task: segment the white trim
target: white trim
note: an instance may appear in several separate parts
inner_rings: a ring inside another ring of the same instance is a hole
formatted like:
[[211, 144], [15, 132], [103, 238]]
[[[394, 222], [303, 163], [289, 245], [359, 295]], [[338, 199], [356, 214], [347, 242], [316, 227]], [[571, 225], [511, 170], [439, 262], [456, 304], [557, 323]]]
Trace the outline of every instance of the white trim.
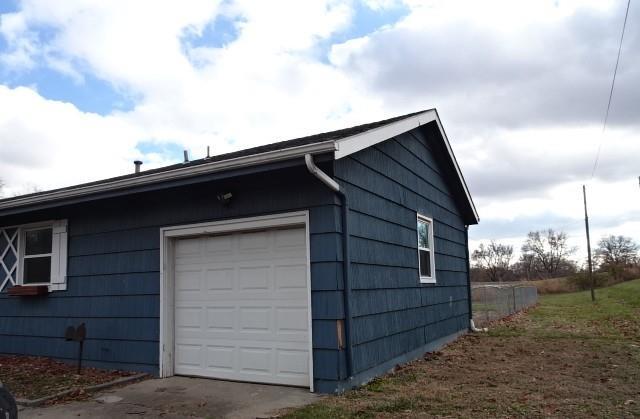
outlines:
[[63, 190], [52, 191], [30, 196], [26, 196], [7, 200], [0, 200], [0, 210], [35, 204], [53, 200], [59, 200], [88, 195], [95, 193], [116, 190], [157, 182], [184, 178], [192, 176], [256, 165], [326, 152], [334, 152], [334, 158], [337, 160], [425, 124], [435, 121], [440, 131], [449, 155], [474, 215], [475, 221], [479, 223], [479, 217], [467, 186], [437, 112], [434, 108], [409, 117], [354, 135], [345, 138], [266, 152], [242, 157], [180, 168], [157, 173], [146, 174], [142, 171], [138, 176], [91, 185], [80, 185]]
[[[17, 243], [15, 250], [17, 259], [16, 264], [16, 275], [15, 282], [7, 278], [4, 282], [0, 283], [0, 291], [3, 290], [8, 281], [11, 285], [30, 286], [41, 286], [45, 285], [49, 287], [49, 292], [66, 290], [67, 258], [67, 243], [68, 239], [67, 232], [67, 219], [60, 220], [50, 220], [24, 224], [0, 227], [0, 230], [12, 229], [16, 229]], [[50, 257], [51, 261], [50, 282], [30, 283], [25, 284], [23, 280], [24, 262], [24, 258], [46, 257]], [[24, 250], [26, 243], [24, 236], [24, 232], [46, 228], [52, 228], [52, 246], [51, 253], [26, 256]], [[0, 263], [5, 266], [2, 260], [6, 254], [6, 251], [0, 254]]]
[[347, 156], [411, 130], [415, 128], [438, 119], [435, 110], [428, 110], [407, 118], [391, 123], [351, 136], [336, 140], [337, 150], [335, 153], [335, 159], [337, 160]]
[[417, 244], [418, 268], [418, 272], [420, 280], [420, 283], [436, 283], [435, 251], [434, 231], [434, 223], [432, 218], [424, 216], [416, 212], [416, 231], [418, 235], [418, 223], [421, 221], [425, 222], [429, 224], [429, 237], [428, 237], [430, 246], [427, 250], [428, 250], [430, 255], [431, 269], [431, 276], [422, 276], [420, 269], [420, 250], [426, 248], [420, 248], [419, 243], [419, 236]]
[[273, 162], [304, 156], [309, 153], [318, 153], [334, 151], [336, 146], [333, 140], [317, 143], [257, 154], [187, 167], [156, 173], [146, 174], [142, 171], [138, 176], [92, 185], [81, 185], [63, 190], [56, 190], [35, 195], [12, 199], [5, 201], [0, 201], [0, 210], [45, 202], [52, 200], [65, 199], [97, 193], [133, 187], [150, 183], [184, 178], [199, 175]]
[[223, 233], [289, 226], [304, 226], [306, 235], [307, 255], [307, 268], [308, 308], [309, 362], [310, 391], [314, 392], [313, 377], [313, 343], [311, 297], [311, 288], [309, 211], [300, 211], [237, 219], [223, 220], [203, 223], [165, 227], [160, 229], [160, 330], [159, 353], [159, 376], [162, 378], [174, 375], [174, 330], [173, 317], [174, 313], [173, 244], [176, 238], [186, 238], [219, 233]]
[[[17, 284], [19, 264], [19, 254], [20, 230], [18, 226], [0, 227], [0, 234], [4, 237], [7, 242], [6, 248], [4, 250], [0, 249], [0, 271], [2, 282], [0, 282], [0, 291], [2, 291], [9, 282], [13, 286]], [[14, 254], [16, 259], [11, 266], [7, 266], [4, 262], [5, 257], [10, 251]], [[15, 229], [14, 233], [10, 236], [7, 232], [8, 229]], [[15, 278], [13, 278], [11, 274], [15, 271]], [[14, 239], [15, 241], [15, 247], [14, 244]]]
[[358, 134], [340, 139], [336, 141], [336, 146], [335, 159], [337, 160], [404, 133], [422, 125], [435, 121], [440, 131], [450, 158], [453, 164], [470, 206], [473, 212], [476, 222], [480, 220], [476, 209], [465, 181], [437, 112], [434, 108], [420, 113], [414, 116], [392, 123]]
[[307, 271], [307, 283], [308, 291], [307, 295], [308, 313], [308, 322], [309, 344], [308, 348], [309, 354], [309, 372], [310, 382], [309, 384], [310, 392], [314, 392], [313, 360], [313, 348], [312, 325], [312, 308], [311, 285], [310, 239], [310, 227], [309, 212], [305, 210], [305, 228]]
[[445, 131], [437, 114], [437, 111], [435, 111], [436, 115], [436, 121], [438, 125], [440, 131], [445, 143], [448, 153], [453, 163], [460, 182], [462, 184], [466, 197], [474, 215], [475, 221], [478, 222], [480, 221], [479, 215], [472, 199], [470, 193], [463, 176], [460, 168], [458, 164], [447, 136]]
[[[53, 227], [54, 221], [48, 221], [44, 222], [40, 222], [22, 225], [18, 227], [18, 262], [16, 280], [16, 284], [22, 286], [44, 286], [42, 285], [51, 286], [51, 279], [54, 275], [53, 268], [54, 257], [53, 248], [53, 241], [54, 237], [53, 232]], [[25, 258], [39, 257], [37, 256], [46, 256], [50, 258], [50, 277], [48, 282], [30, 283], [24, 283], [24, 262]], [[31, 255], [27, 256], [25, 253], [25, 248], [26, 244], [25, 233], [29, 231], [38, 230], [42, 229], [52, 229], [52, 234], [51, 253], [39, 255]]]

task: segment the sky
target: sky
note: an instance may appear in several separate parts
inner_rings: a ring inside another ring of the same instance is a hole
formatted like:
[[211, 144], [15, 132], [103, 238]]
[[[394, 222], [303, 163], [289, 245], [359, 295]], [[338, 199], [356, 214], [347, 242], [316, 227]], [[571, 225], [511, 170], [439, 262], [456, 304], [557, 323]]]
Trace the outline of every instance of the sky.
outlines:
[[[631, 4], [609, 119], [604, 133], [603, 123], [626, 6], [625, 0], [420, 1], [416, 0], [192, 1], [0, 0], [0, 177], [5, 197], [105, 178], [133, 171], [132, 160], [141, 159], [147, 169], [181, 161], [183, 148], [194, 158], [204, 157], [208, 144], [215, 154], [378, 120], [423, 109], [437, 108], [482, 220], [470, 229], [471, 247], [493, 239], [520, 247], [528, 231], [549, 228], [566, 231], [572, 244], [579, 248], [576, 259], [586, 256], [581, 184], [587, 184], [592, 238], [618, 233], [640, 240], [640, 4]], [[598, 146], [602, 145], [596, 170], [592, 177]]]

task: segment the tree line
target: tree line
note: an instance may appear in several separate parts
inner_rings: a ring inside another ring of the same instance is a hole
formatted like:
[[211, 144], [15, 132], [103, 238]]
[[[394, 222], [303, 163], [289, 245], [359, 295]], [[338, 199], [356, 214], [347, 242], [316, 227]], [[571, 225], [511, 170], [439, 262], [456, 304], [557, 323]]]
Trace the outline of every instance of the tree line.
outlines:
[[[522, 246], [519, 258], [514, 261], [514, 246], [491, 241], [487, 243], [483, 243], [472, 253], [471, 257], [473, 264], [471, 271], [471, 280], [478, 282], [499, 282], [506, 281], [543, 279], [567, 276], [578, 272], [581, 268], [571, 257], [575, 254], [577, 249], [568, 243], [568, 237], [565, 232], [552, 229], [529, 232]], [[617, 280], [627, 272], [640, 270], [639, 246], [630, 237], [610, 235], [601, 238], [598, 242], [592, 256], [596, 270], [609, 273]]]

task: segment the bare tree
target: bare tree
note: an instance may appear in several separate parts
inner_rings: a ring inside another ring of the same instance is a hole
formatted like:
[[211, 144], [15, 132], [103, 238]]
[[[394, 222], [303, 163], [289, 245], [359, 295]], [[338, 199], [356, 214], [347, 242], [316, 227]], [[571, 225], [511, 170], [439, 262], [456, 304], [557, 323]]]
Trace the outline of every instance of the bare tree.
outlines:
[[489, 280], [493, 282], [501, 281], [509, 270], [513, 253], [513, 246], [501, 244], [494, 241], [491, 241], [487, 246], [483, 243], [472, 253], [472, 257], [477, 267], [481, 268], [486, 270]]
[[631, 238], [620, 235], [618, 236], [611, 235], [600, 238], [596, 252], [596, 259], [599, 263], [601, 267], [608, 270], [618, 279], [619, 273], [627, 267], [637, 262], [639, 246]]
[[526, 240], [522, 247], [522, 254], [534, 259], [538, 272], [548, 277], [552, 277], [557, 276], [561, 271], [569, 270], [574, 264], [568, 259], [570, 255], [574, 253], [576, 249], [568, 244], [566, 232], [557, 232], [551, 228], [547, 230], [529, 232]]
[[531, 280], [534, 275], [538, 276], [540, 270], [537, 263], [536, 257], [532, 254], [521, 254], [519, 260], [514, 265], [513, 269], [515, 274], [520, 278], [524, 277], [527, 281]]

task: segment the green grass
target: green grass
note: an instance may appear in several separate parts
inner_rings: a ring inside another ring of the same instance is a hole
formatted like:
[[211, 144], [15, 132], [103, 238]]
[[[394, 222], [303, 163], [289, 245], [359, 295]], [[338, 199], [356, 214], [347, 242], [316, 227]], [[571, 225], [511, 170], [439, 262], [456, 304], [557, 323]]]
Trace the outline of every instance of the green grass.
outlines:
[[512, 319], [491, 325], [489, 333], [467, 335], [433, 356], [408, 364], [398, 372], [376, 379], [364, 387], [339, 396], [331, 396], [315, 404], [288, 413], [285, 418], [328, 418], [341, 419], [387, 417], [441, 416], [450, 417], [640, 417], [640, 279], [596, 290], [596, 302], [591, 301], [589, 291], [541, 296], [538, 306]]
[[573, 293], [542, 296], [538, 308], [530, 313], [531, 325], [530, 333], [569, 338], [581, 337], [588, 339], [625, 340], [634, 335], [640, 334], [637, 321], [640, 316], [640, 280], [634, 280], [606, 288], [596, 290], [596, 302], [591, 301], [590, 291]]

